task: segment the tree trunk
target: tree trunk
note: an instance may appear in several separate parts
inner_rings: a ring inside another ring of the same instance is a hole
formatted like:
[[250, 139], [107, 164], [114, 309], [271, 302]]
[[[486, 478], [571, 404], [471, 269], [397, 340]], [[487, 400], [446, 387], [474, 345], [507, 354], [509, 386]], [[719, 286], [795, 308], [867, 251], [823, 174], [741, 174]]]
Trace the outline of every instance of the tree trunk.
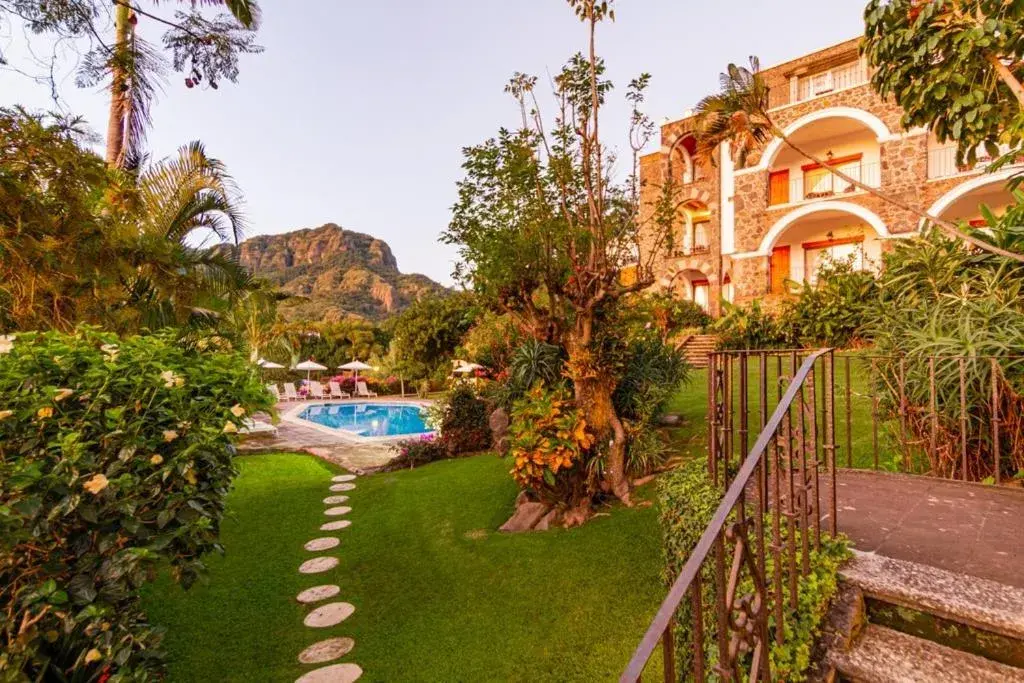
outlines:
[[131, 10], [127, 6], [119, 4], [115, 6], [115, 40], [112, 47], [111, 70], [110, 104], [106, 148], [106, 161], [109, 166], [121, 166], [124, 161], [125, 128], [127, 116], [127, 100], [128, 76], [125, 69], [125, 55], [129, 47]]
[[605, 376], [594, 360], [590, 348], [592, 322], [582, 313], [569, 336], [567, 347], [569, 372], [574, 386], [576, 405], [582, 411], [590, 431], [595, 435], [597, 447], [602, 448], [607, 443], [605, 467], [601, 475], [601, 483], [626, 505], [632, 506], [630, 481], [626, 475], [626, 436], [624, 427], [615, 410], [612, 398], [615, 382]]

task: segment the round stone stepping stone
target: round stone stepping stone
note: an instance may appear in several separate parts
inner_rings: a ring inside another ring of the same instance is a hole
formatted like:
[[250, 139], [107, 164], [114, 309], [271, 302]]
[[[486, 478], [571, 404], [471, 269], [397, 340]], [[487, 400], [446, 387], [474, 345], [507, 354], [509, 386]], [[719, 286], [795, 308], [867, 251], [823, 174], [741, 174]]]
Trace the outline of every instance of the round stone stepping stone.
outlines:
[[308, 627], [315, 628], [323, 628], [335, 626], [349, 617], [355, 610], [354, 606], [348, 603], [342, 602], [336, 602], [323, 605], [315, 609], [308, 614], [304, 620], [304, 624]]
[[325, 556], [311, 559], [304, 562], [300, 565], [299, 572], [305, 574], [321, 573], [334, 568], [339, 564], [338, 558]]
[[334, 660], [344, 656], [352, 650], [355, 644], [353, 639], [345, 637], [325, 639], [306, 648], [298, 657], [299, 662], [305, 664], [313, 664], [322, 663]]
[[322, 585], [307, 589], [298, 594], [296, 598], [299, 603], [307, 604], [317, 602], [334, 597], [340, 593], [340, 587], [336, 585]]
[[330, 486], [330, 491], [335, 492], [339, 492], [348, 491], [352, 490], [356, 488], [355, 484], [349, 483], [337, 483]]
[[316, 669], [305, 674], [301, 677], [294, 683], [352, 683], [360, 678], [362, 674], [362, 670], [358, 665], [349, 663], [336, 664]]
[[352, 508], [347, 506], [340, 506], [336, 507], [332, 507], [324, 511], [327, 516], [339, 516], [344, 515], [350, 512]]
[[327, 505], [335, 505], [347, 502], [349, 499], [349, 497], [344, 495], [333, 495], [335, 496], [330, 496], [324, 499], [323, 503]]
[[350, 474], [345, 474], [341, 475], [333, 476], [332, 481], [335, 482], [349, 482], [354, 480], [357, 478], [356, 475]]
[[351, 520], [338, 520], [330, 522], [321, 525], [320, 530], [323, 531], [335, 531], [343, 529], [351, 525]]
[[311, 540], [304, 545], [305, 550], [315, 552], [331, 549], [339, 545], [341, 541], [337, 538], [331, 537], [323, 537]]

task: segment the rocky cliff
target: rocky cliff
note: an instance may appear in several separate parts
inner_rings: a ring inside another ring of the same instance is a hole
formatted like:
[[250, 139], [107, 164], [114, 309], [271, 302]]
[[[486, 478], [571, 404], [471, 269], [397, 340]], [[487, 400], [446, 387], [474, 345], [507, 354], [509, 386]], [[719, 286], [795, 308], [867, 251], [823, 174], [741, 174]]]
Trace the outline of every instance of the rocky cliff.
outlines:
[[283, 234], [258, 236], [248, 239], [239, 246], [240, 261], [253, 272], [279, 285], [281, 289], [302, 299], [282, 305], [281, 312], [287, 319], [338, 320], [350, 316], [378, 320], [402, 309], [425, 294], [443, 291], [443, 287], [426, 276], [418, 274], [402, 274], [398, 269], [397, 260], [386, 242], [365, 234], [346, 230], [331, 222], [318, 228], [300, 230]]

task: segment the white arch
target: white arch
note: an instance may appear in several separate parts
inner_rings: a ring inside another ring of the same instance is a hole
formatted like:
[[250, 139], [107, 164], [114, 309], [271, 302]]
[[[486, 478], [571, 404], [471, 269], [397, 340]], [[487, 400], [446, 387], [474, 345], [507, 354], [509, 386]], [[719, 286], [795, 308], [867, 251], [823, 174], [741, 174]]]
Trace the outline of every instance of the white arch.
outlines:
[[[1006, 181], [1014, 174], [1020, 172], [1020, 167], [1006, 169], [990, 174], [983, 174], [960, 184], [948, 191], [932, 204], [928, 211], [930, 215], [941, 218], [941, 214], [958, 200], [973, 191], [988, 185]], [[922, 219], [922, 226], [925, 220]]]
[[[875, 134], [877, 141], [882, 142], [893, 137], [891, 132], [884, 122], [872, 113], [861, 109], [850, 107], [832, 107], [809, 113], [788, 125], [783, 131], [788, 138], [802, 128], [817, 121], [828, 118], [845, 118], [858, 121], [871, 130]], [[757, 166], [739, 170], [736, 174], [765, 170], [773, 163], [781, 148], [784, 143], [782, 138], [774, 138], [765, 148]]]
[[843, 201], [828, 201], [824, 202], [803, 205], [788, 213], [776, 221], [763, 238], [758, 248], [757, 255], [764, 256], [770, 255], [773, 246], [780, 236], [796, 221], [811, 214], [829, 211], [837, 211], [847, 213], [859, 218], [872, 227], [880, 239], [901, 236], [891, 234], [882, 219], [873, 212], [866, 208], [857, 204]]

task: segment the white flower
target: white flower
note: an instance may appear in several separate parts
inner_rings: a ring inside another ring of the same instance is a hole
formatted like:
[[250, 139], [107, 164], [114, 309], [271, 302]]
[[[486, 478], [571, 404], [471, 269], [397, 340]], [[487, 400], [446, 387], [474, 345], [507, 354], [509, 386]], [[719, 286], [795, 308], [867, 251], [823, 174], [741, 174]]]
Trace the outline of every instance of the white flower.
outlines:
[[236, 417], [243, 417], [246, 413], [246, 409], [239, 404], [235, 404], [229, 411]]
[[13, 335], [0, 335], [0, 354], [4, 354], [9, 353], [13, 349], [15, 338]]
[[178, 432], [173, 430], [163, 430], [163, 438], [165, 442], [171, 442], [177, 439], [179, 436]]
[[106, 355], [106, 359], [108, 362], [112, 362], [116, 360], [119, 353], [119, 349], [117, 345], [113, 344], [105, 344], [101, 346], [101, 351]]
[[74, 390], [63, 388], [58, 390], [53, 398], [54, 402], [60, 402], [74, 394]]
[[164, 386], [167, 388], [182, 387], [185, 382], [183, 378], [175, 374], [173, 371], [168, 370], [161, 373], [160, 377], [164, 382]]
[[158, 454], [154, 454], [150, 459], [150, 463], [155, 466], [157, 466], [163, 463], [163, 457]]

